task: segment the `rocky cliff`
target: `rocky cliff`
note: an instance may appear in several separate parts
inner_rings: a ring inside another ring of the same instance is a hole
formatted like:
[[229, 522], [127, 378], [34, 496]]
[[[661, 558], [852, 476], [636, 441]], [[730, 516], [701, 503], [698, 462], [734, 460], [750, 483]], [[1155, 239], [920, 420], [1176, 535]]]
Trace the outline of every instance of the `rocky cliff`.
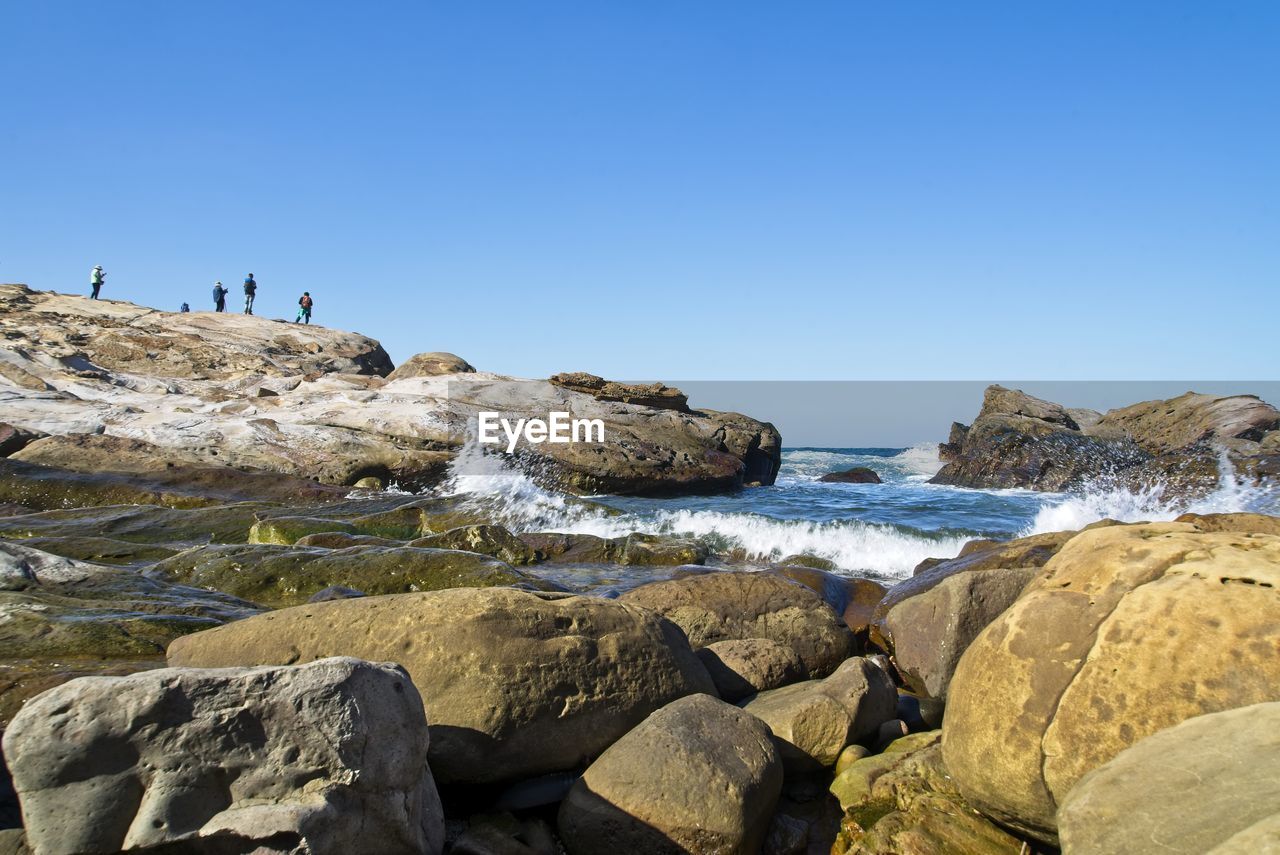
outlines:
[[1229, 461], [1235, 473], [1258, 480], [1280, 478], [1280, 411], [1254, 396], [1215, 396], [1190, 392], [1172, 399], [1141, 403], [1103, 413], [1069, 408], [993, 384], [986, 390], [981, 410], [972, 425], [953, 424], [949, 440], [938, 449], [945, 464], [932, 482], [979, 488], [1027, 488], [1052, 491], [1078, 489], [1091, 483], [1119, 488], [1140, 489], [1159, 484], [1190, 495], [1207, 493], [1219, 484], [1222, 460]]
[[21, 285], [1, 285], [0, 300], [0, 422], [8, 425], [3, 441], [10, 459], [78, 472], [109, 472], [131, 475], [198, 471], [262, 471], [335, 485], [349, 485], [367, 477], [412, 488], [436, 482], [468, 439], [467, 424], [480, 409], [543, 418], [553, 409], [604, 422], [607, 441], [601, 444], [523, 444], [516, 460], [552, 485], [579, 492], [700, 492], [773, 482], [780, 461], [780, 436], [772, 426], [741, 415], [670, 407], [668, 401], [631, 400], [586, 387], [526, 381], [478, 371], [451, 354], [420, 354], [398, 372], [378, 342], [358, 334], [232, 313], [166, 313], [120, 302], [33, 291]]

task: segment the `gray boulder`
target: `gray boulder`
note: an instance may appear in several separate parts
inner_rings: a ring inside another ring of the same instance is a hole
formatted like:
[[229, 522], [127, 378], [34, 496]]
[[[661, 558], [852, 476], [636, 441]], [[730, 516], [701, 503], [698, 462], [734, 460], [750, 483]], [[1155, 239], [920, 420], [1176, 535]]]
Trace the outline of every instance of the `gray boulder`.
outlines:
[[29, 846], [43, 855], [146, 849], [200, 853], [248, 852], [377, 853], [441, 852], [444, 816], [427, 762], [428, 734], [419, 695], [405, 672], [396, 666], [338, 658], [303, 666], [221, 670], [163, 669], [122, 677], [88, 677], [71, 681], [30, 700], [6, 730], [3, 747], [22, 806]]

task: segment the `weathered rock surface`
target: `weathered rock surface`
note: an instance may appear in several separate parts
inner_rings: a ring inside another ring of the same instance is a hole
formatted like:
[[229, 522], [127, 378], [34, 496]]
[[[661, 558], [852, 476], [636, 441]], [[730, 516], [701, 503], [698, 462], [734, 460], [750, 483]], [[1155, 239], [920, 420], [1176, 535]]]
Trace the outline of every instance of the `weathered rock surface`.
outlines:
[[1252, 396], [1215, 396], [1191, 393], [1167, 400], [1143, 402], [1095, 417], [998, 386], [987, 388], [981, 411], [971, 426], [954, 425], [948, 442], [939, 447], [946, 464], [932, 482], [984, 488], [1024, 487], [1047, 490], [1077, 489], [1095, 480], [1130, 489], [1158, 483], [1188, 494], [1212, 491], [1219, 479], [1219, 447], [1228, 450], [1234, 468], [1258, 478], [1271, 476], [1274, 436], [1280, 427], [1280, 411]]
[[660, 706], [687, 694], [715, 691], [710, 679], [677, 626], [652, 612], [608, 599], [494, 589], [466, 589], [333, 601], [272, 612], [175, 641], [168, 650], [170, 664], [215, 667], [255, 664], [293, 664], [339, 654], [403, 664], [422, 693], [432, 731], [431, 766], [438, 779], [487, 782], [519, 779], [574, 768], [598, 754]]
[[694, 539], [639, 533], [612, 538], [603, 538], [590, 534], [527, 533], [518, 535], [519, 539], [535, 551], [538, 560], [558, 563], [615, 564], [629, 566], [673, 566], [703, 564], [708, 555], [707, 548]]
[[644, 585], [622, 594], [620, 601], [649, 608], [667, 617], [682, 628], [694, 648], [729, 639], [765, 638], [790, 646], [799, 656], [810, 676], [817, 677], [829, 674], [853, 652], [853, 636], [832, 609], [811, 589], [771, 573], [755, 572], [718, 572]]
[[1026, 585], [1076, 532], [1045, 533], [998, 544], [983, 542], [973, 550], [968, 545], [957, 558], [939, 563], [892, 588], [875, 608], [870, 634], [872, 643], [889, 654], [902, 680], [910, 689], [926, 697], [945, 699], [950, 681], [961, 655], [981, 630], [1013, 603]]
[[1264, 703], [1192, 718], [1144, 738], [1080, 779], [1071, 789], [1058, 810], [1057, 820], [1064, 853], [1095, 853], [1105, 855], [1151, 851], [1199, 855], [1280, 812], [1280, 703]]
[[983, 630], [961, 658], [950, 685], [943, 745], [947, 767], [968, 799], [997, 820], [1051, 842], [1056, 833], [1056, 807], [1080, 778], [1146, 736], [1191, 717], [1280, 698], [1280, 600], [1280, 536], [1237, 532], [1202, 532], [1189, 522], [1106, 527], [1082, 532], [1068, 542], [1010, 608]]
[[74, 680], [29, 701], [4, 734], [4, 751], [20, 797], [29, 845], [37, 852], [54, 854], [162, 848], [198, 853], [241, 852], [419, 853], [443, 850], [443, 815], [427, 762], [428, 734], [418, 693], [402, 669], [349, 659], [329, 659], [302, 667], [220, 670], [164, 669], [123, 677], [91, 677]]
[[1018, 855], [1035, 850], [978, 814], [964, 799], [948, 776], [934, 732], [905, 737], [891, 744], [884, 753], [861, 760], [836, 779], [831, 788], [847, 810], [832, 851], [832, 855], [945, 855], [953, 852], [968, 855]]
[[750, 638], [717, 642], [695, 651], [710, 675], [721, 698], [731, 703], [752, 695], [802, 680], [807, 676], [803, 662], [791, 647], [768, 639]]
[[436, 483], [468, 437], [467, 425], [481, 410], [544, 418], [556, 411], [603, 421], [606, 442], [524, 445], [515, 460], [543, 479], [576, 492], [690, 492], [732, 489], [750, 483], [772, 483], [780, 461], [780, 438], [773, 426], [736, 414], [671, 409], [669, 394], [631, 403], [540, 381], [518, 381], [464, 369], [471, 367], [445, 354], [421, 354], [396, 373], [376, 340], [317, 326], [303, 328], [261, 317], [227, 313], [166, 314], [125, 303], [32, 291], [20, 285], [0, 285], [0, 406], [14, 435], [48, 435], [12, 453], [18, 458], [94, 474], [105, 459], [117, 475], [200, 469], [223, 473], [256, 469], [339, 486], [370, 482], [416, 488]]
[[441, 549], [406, 547], [359, 546], [336, 550], [265, 545], [196, 547], [157, 563], [150, 572], [160, 577], [196, 587], [224, 592], [272, 608], [302, 604], [323, 589], [335, 586], [349, 587], [371, 595], [407, 593], [465, 587], [519, 586], [545, 588], [541, 580], [517, 570], [497, 559], [475, 553]]
[[578, 855], [610, 852], [679, 853], [751, 853], [760, 851], [782, 784], [782, 766], [767, 729], [758, 719], [708, 695], [692, 695], [661, 708], [611, 746], [588, 769], [561, 806], [558, 827], [569, 852]]
[[817, 480], [826, 483], [882, 484], [881, 478], [875, 471], [866, 467], [854, 467], [847, 470], [824, 474]]
[[808, 681], [761, 693], [746, 702], [742, 707], [770, 726], [788, 770], [801, 773], [816, 772], [833, 766], [845, 746], [874, 736], [882, 723], [896, 717], [897, 692], [892, 680], [883, 670], [865, 658], [850, 658], [826, 679]]
[[418, 377], [426, 377], [467, 373], [475, 373], [476, 369], [469, 363], [457, 355], [445, 352], [428, 352], [414, 355], [386, 376], [388, 380], [394, 380]]
[[484, 524], [460, 527], [411, 541], [408, 546], [415, 547], [461, 550], [492, 556], [512, 565], [525, 565], [535, 563], [538, 557], [535, 550], [502, 526]]
[[606, 380], [598, 376], [583, 372], [569, 372], [554, 375], [548, 379], [550, 383], [557, 386], [590, 395], [598, 400], [638, 404], [659, 409], [669, 409], [689, 413], [687, 396], [678, 389], [668, 387], [661, 383], [643, 384], [629, 384]]
[[811, 588], [821, 596], [844, 621], [846, 625], [861, 642], [866, 640], [868, 628], [877, 606], [887, 593], [887, 589], [879, 583], [869, 579], [849, 577], [830, 572], [835, 566], [830, 563], [823, 567], [788, 562], [811, 560], [813, 556], [791, 556], [782, 560], [773, 572]]

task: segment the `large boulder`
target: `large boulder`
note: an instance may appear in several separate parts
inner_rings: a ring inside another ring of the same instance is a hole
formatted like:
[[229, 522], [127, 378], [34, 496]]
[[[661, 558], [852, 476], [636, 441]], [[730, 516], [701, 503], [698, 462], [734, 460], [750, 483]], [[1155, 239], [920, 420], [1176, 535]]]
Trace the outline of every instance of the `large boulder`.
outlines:
[[1026, 585], [1076, 532], [1054, 532], [996, 544], [981, 541], [978, 549], [965, 549], [958, 558], [941, 562], [893, 587], [875, 608], [870, 635], [874, 644], [889, 654], [904, 683], [913, 691], [928, 698], [945, 699], [950, 681], [961, 655], [979, 632], [1013, 603]]
[[1200, 531], [1188, 522], [1105, 527], [1083, 532], [1068, 542], [1010, 608], [983, 630], [962, 656], [950, 685], [943, 745], [947, 766], [968, 799], [995, 819], [1051, 842], [1056, 834], [1056, 807], [1079, 779], [1142, 738], [1191, 717], [1280, 698], [1280, 652], [1274, 631], [1280, 616], [1275, 590], [1280, 584], [1280, 537], [1274, 535]]
[[122, 677], [88, 677], [71, 681], [30, 700], [5, 731], [3, 748], [21, 803], [29, 846], [39, 853], [107, 852], [128, 849], [205, 853], [238, 852], [419, 853], [443, 850], [443, 815], [427, 760], [428, 732], [417, 690], [401, 668], [349, 659], [329, 659], [301, 667], [237, 669], [163, 669]]
[[1227, 442], [1231, 440], [1260, 441], [1270, 432], [1280, 428], [1280, 411], [1253, 395], [1218, 396], [1190, 392], [1172, 399], [1146, 402], [1108, 411], [1091, 431], [1100, 436], [1114, 435], [1131, 437], [1152, 455], [1168, 454], [1202, 442]]
[[558, 825], [562, 837], [571, 855], [592, 855], [605, 852], [666, 853], [754, 853], [760, 850], [782, 787], [782, 766], [767, 729], [758, 719], [708, 695], [694, 695], [666, 705], [616, 742], [590, 766], [561, 805]]
[[818, 480], [824, 483], [878, 484], [883, 482], [878, 474], [873, 470], [867, 467], [855, 467], [845, 470], [824, 474]]
[[621, 601], [658, 611], [681, 627], [695, 648], [723, 640], [750, 638], [767, 638], [792, 647], [805, 665], [809, 676], [818, 677], [829, 674], [854, 651], [853, 636], [831, 608], [811, 589], [771, 573], [759, 572], [717, 572], [644, 585], [620, 595]]
[[211, 667], [305, 662], [338, 654], [403, 664], [422, 693], [432, 731], [431, 765], [438, 779], [484, 782], [511, 780], [574, 768], [596, 755], [656, 709], [686, 694], [716, 691], [678, 627], [648, 610], [610, 600], [493, 588], [466, 589], [331, 601], [269, 613], [176, 640], [167, 651], [170, 664]]
[[1243, 831], [1280, 813], [1280, 702], [1255, 705], [1192, 718], [1148, 736], [1081, 778], [1071, 789], [1058, 809], [1057, 820], [1064, 853], [1107, 855], [1151, 851], [1181, 855], [1205, 853]]
[[743, 708], [770, 726], [788, 769], [800, 773], [816, 772], [833, 766], [845, 746], [874, 737], [882, 723], [895, 719], [898, 695], [892, 680], [887, 673], [866, 658], [850, 658], [826, 679], [807, 681], [760, 693], [746, 702]]
[[172, 581], [201, 588], [222, 591], [265, 606], [277, 608], [305, 603], [318, 592], [337, 585], [371, 594], [395, 594], [463, 587], [521, 586], [542, 589], [547, 584], [490, 556], [451, 550], [408, 547], [358, 546], [335, 550], [271, 545], [213, 545], [193, 548], [155, 564], [149, 572]]

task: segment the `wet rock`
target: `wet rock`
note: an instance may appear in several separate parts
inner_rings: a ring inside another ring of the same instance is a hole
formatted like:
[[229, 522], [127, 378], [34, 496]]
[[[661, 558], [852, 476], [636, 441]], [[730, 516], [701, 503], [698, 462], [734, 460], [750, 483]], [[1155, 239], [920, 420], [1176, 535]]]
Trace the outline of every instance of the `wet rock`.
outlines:
[[701, 564], [707, 559], [708, 552], [705, 546], [691, 539], [639, 533], [608, 539], [586, 534], [529, 533], [517, 535], [518, 539], [533, 549], [538, 560], [556, 563], [613, 564], [628, 566], [675, 566]]
[[428, 732], [417, 692], [402, 669], [350, 659], [329, 659], [302, 667], [222, 670], [162, 669], [124, 677], [92, 677], [71, 681], [28, 702], [4, 734], [4, 749], [22, 805], [29, 843], [38, 852], [110, 851], [175, 846], [197, 851], [239, 850], [374, 853], [442, 851], [444, 816], [427, 766]]
[[351, 523], [330, 519], [306, 517], [282, 516], [269, 519], [256, 521], [250, 529], [247, 539], [249, 544], [293, 545], [300, 538], [313, 534], [355, 534], [355, 528]]
[[41, 537], [27, 538], [22, 541], [23, 545], [68, 558], [102, 564], [125, 565], [155, 562], [179, 553], [180, 548], [159, 544], [136, 543], [104, 537], [74, 536], [70, 537]]
[[865, 640], [867, 632], [877, 606], [887, 593], [887, 589], [879, 583], [872, 580], [845, 576], [830, 572], [825, 568], [797, 566], [783, 566], [774, 571], [785, 577], [805, 585], [821, 595], [836, 613], [842, 617], [847, 627], [861, 640]]
[[480, 782], [511, 781], [574, 768], [600, 752], [658, 708], [679, 697], [696, 692], [714, 692], [714, 686], [678, 628], [652, 612], [610, 600], [494, 588], [452, 590], [327, 602], [270, 613], [173, 642], [167, 651], [171, 664], [215, 667], [309, 661], [335, 654], [403, 663], [422, 692], [432, 729], [431, 767], [438, 779]]
[[957, 558], [942, 562], [893, 587], [875, 608], [870, 633], [872, 643], [892, 656], [895, 668], [908, 688], [924, 697], [944, 699], [958, 660], [979, 632], [1003, 612], [1075, 532], [1058, 532], [1031, 536], [1004, 543], [977, 541], [968, 543]]
[[474, 553], [436, 549], [364, 546], [338, 550], [261, 545], [197, 547], [155, 564], [151, 572], [169, 580], [206, 589], [223, 591], [265, 606], [277, 608], [304, 603], [324, 588], [343, 586], [376, 595], [466, 587], [520, 585], [537, 588], [542, 586], [541, 580], [525, 574], [496, 559]]
[[467, 829], [452, 845], [449, 851], [453, 855], [560, 855], [561, 851], [548, 824], [537, 818], [521, 820], [508, 813], [475, 815], [469, 818]]
[[315, 603], [362, 597], [367, 595], [365, 592], [342, 586], [331, 586], [323, 589], [310, 597], [308, 602]]
[[773, 732], [788, 771], [802, 774], [815, 773], [834, 765], [841, 752], [849, 743], [866, 740], [875, 736], [883, 722], [893, 718], [896, 706], [897, 693], [892, 681], [884, 671], [863, 658], [847, 659], [833, 674], [824, 679], [808, 681], [761, 693], [746, 702], [743, 708], [766, 723]]
[[824, 483], [881, 484], [881, 479], [875, 471], [867, 467], [854, 467], [847, 470], [824, 474], [818, 480]]
[[7, 457], [20, 450], [40, 436], [38, 433], [18, 428], [6, 423], [0, 422], [0, 457]]
[[207, 543], [244, 543], [257, 515], [271, 507], [256, 503], [206, 507], [192, 510], [144, 505], [126, 505], [53, 510], [13, 517], [0, 517], [0, 536], [11, 538], [57, 538], [104, 537], [139, 544]]
[[769, 639], [751, 638], [717, 642], [697, 650], [697, 654], [710, 675], [721, 698], [731, 703], [751, 695], [799, 681], [807, 676], [803, 662], [792, 648]]
[[318, 532], [302, 536], [295, 541], [293, 545], [300, 548], [313, 547], [335, 550], [359, 546], [395, 546], [408, 545], [398, 540], [370, 535], [352, 534], [341, 532]]
[[642, 606], [663, 614], [682, 628], [693, 646], [698, 647], [729, 639], [766, 638], [790, 646], [799, 656], [810, 676], [829, 675], [853, 650], [853, 637], [829, 606], [813, 590], [771, 573], [747, 572], [717, 572], [692, 577], [648, 584], [622, 594], [620, 601]]
[[534, 549], [502, 526], [484, 524], [460, 527], [411, 541], [408, 545], [414, 547], [461, 550], [492, 556], [512, 565], [527, 565], [537, 562], [537, 554]]
[[696, 695], [675, 701], [656, 712], [616, 742], [591, 765], [560, 807], [558, 826], [569, 853], [632, 852], [661, 853], [706, 852], [756, 852], [761, 848], [782, 784], [782, 766], [765, 725], [737, 708], [706, 695]]
[[995, 819], [1052, 843], [1058, 804], [1078, 780], [1142, 738], [1191, 717], [1280, 698], [1280, 662], [1272, 631], [1279, 617], [1274, 590], [1280, 586], [1280, 537], [1268, 534], [1198, 531], [1192, 522], [1110, 526], [1080, 533], [1066, 544], [1008, 610], [981, 632], [960, 660], [950, 685], [943, 747], [947, 767], [968, 800]]

